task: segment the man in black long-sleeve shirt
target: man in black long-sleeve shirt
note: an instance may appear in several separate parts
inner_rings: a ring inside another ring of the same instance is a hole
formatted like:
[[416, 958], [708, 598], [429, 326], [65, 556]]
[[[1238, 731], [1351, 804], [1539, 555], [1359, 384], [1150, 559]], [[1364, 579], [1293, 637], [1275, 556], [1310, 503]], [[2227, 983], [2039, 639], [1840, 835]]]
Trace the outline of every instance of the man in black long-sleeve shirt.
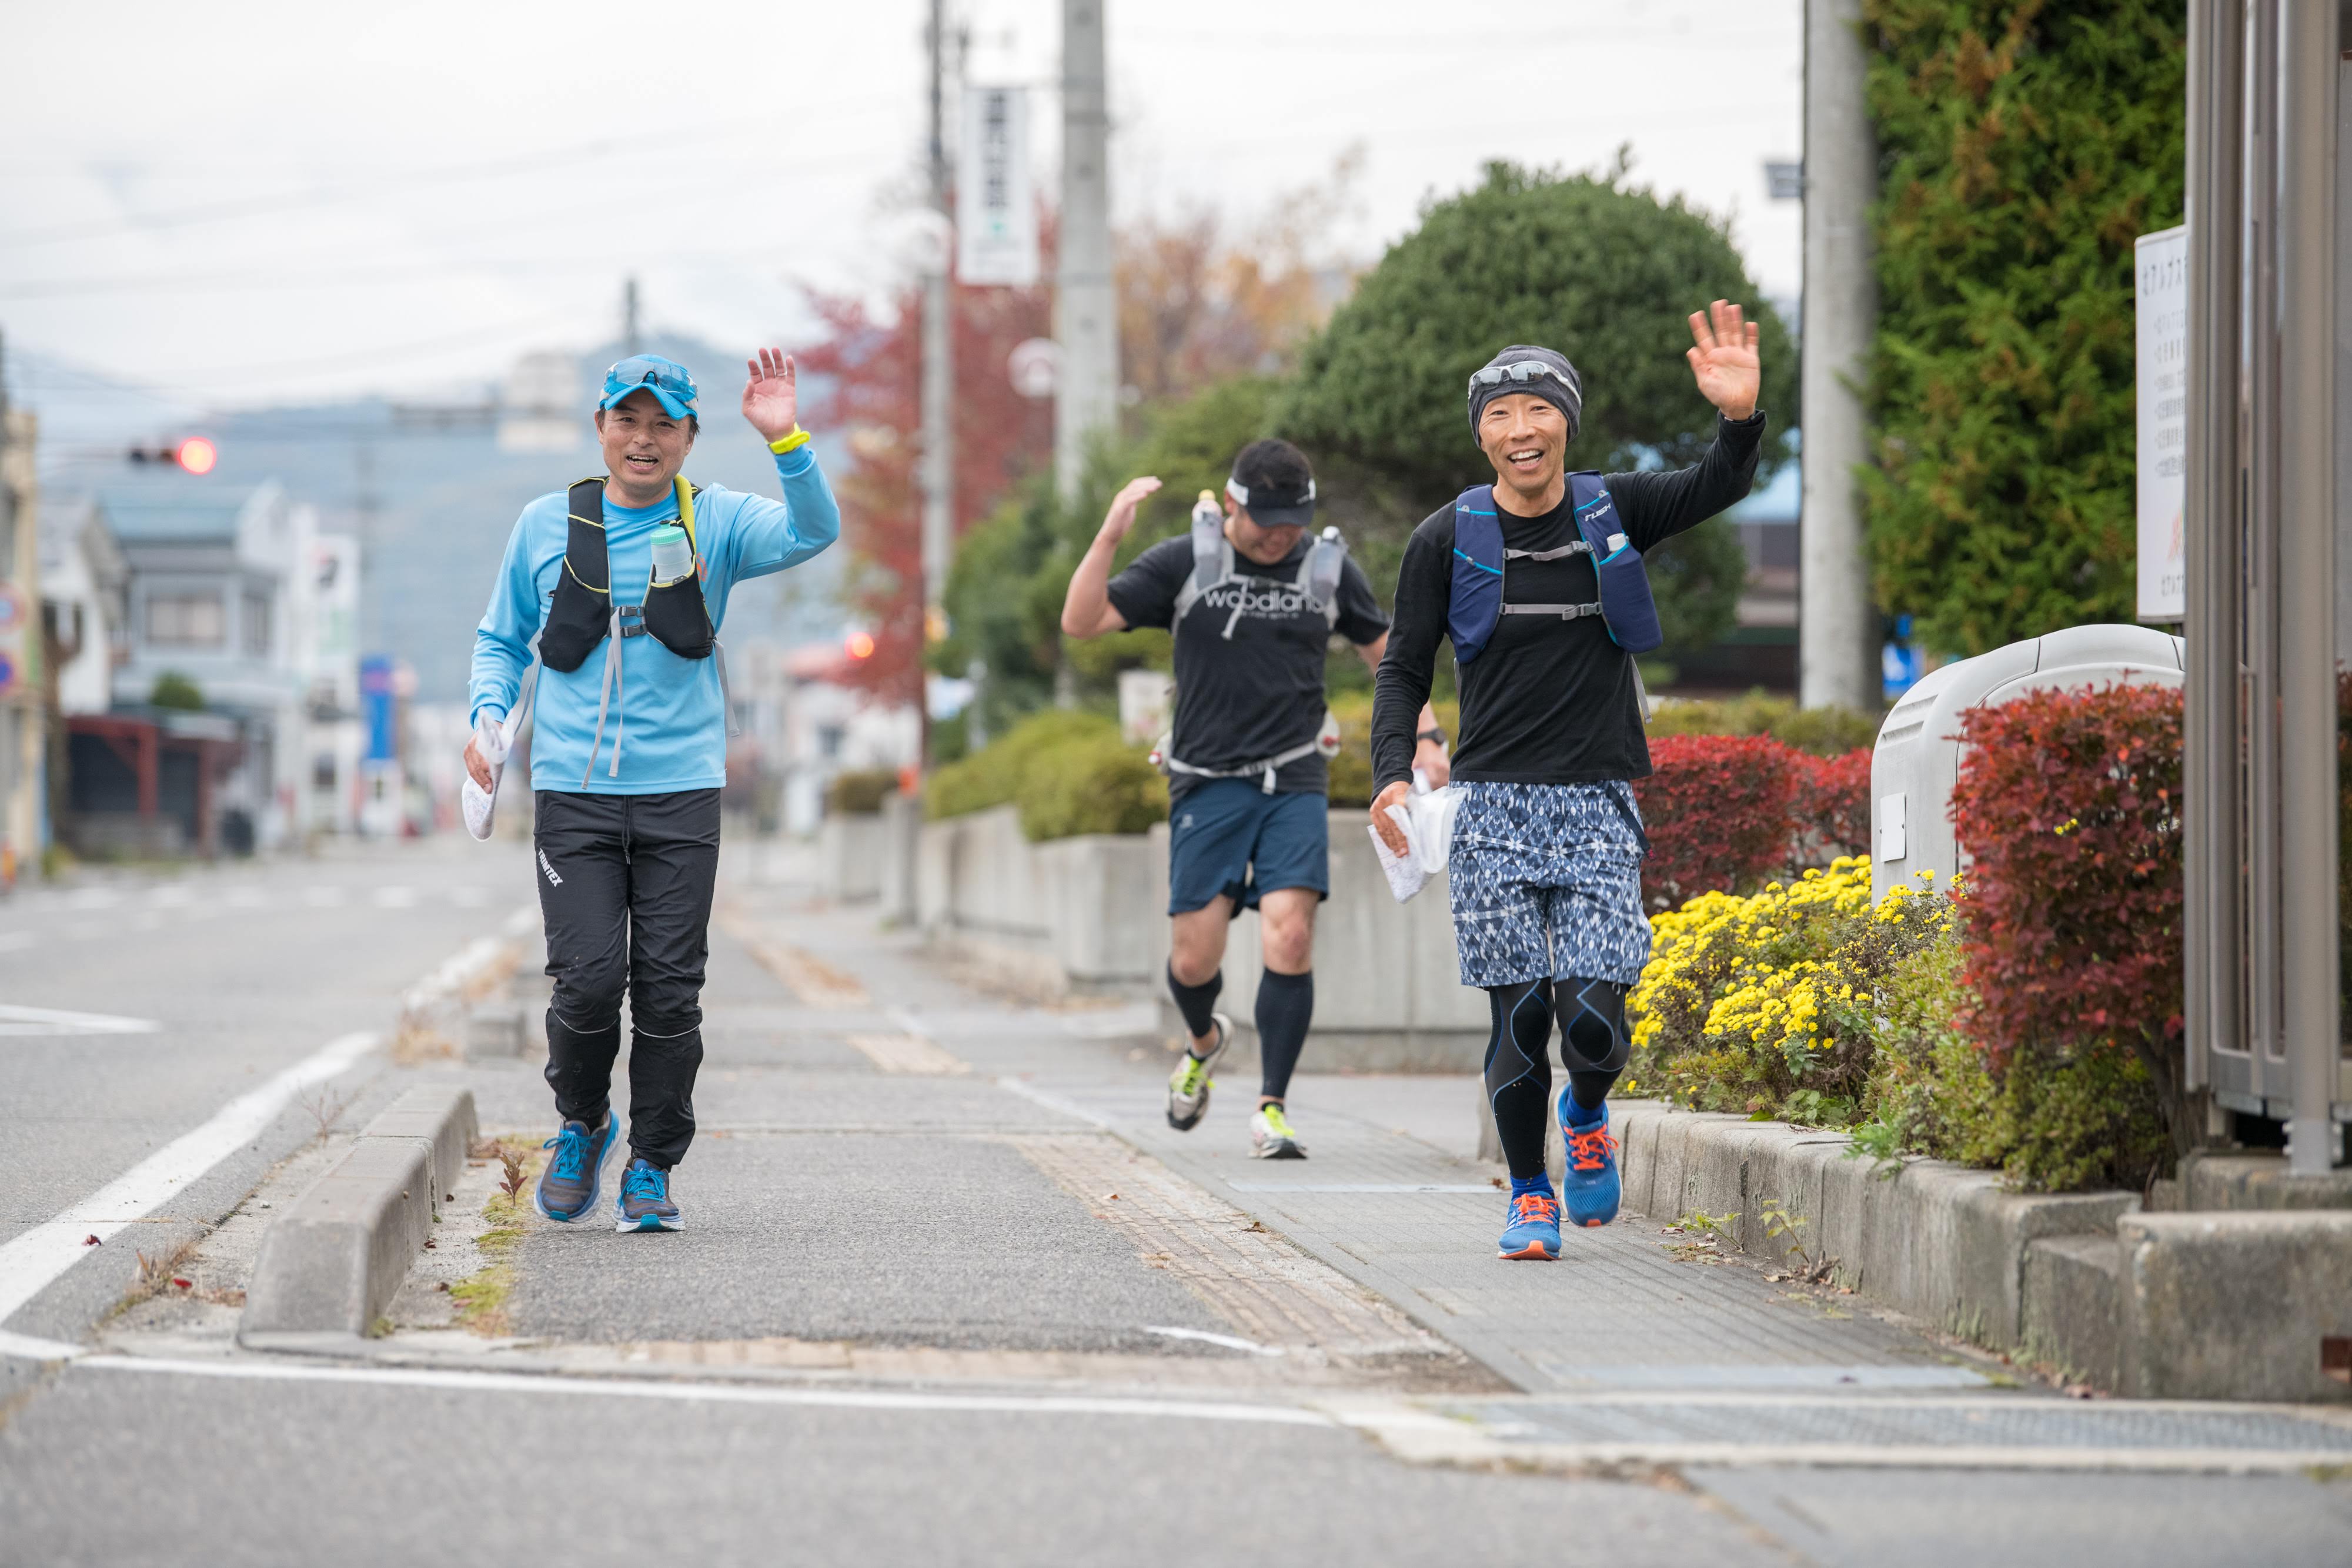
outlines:
[[[1573, 1224], [1605, 1225], [1618, 1210], [1619, 1180], [1605, 1099], [1628, 1054], [1622, 1000], [1648, 959], [1651, 935], [1639, 895], [1643, 841], [1630, 781], [1650, 774], [1636, 668], [1599, 614], [1511, 613], [1508, 606], [1591, 606], [1601, 598], [1595, 564], [1574, 516], [1564, 457], [1580, 420], [1581, 382], [1567, 359], [1549, 350], [1514, 345], [1470, 380], [1472, 432], [1495, 469], [1494, 507], [1505, 548], [1501, 613], [1474, 659], [1456, 647], [1462, 709], [1452, 777], [1465, 796], [1454, 827], [1448, 873], [1463, 983], [1488, 990], [1493, 1024], [1485, 1077], [1513, 1184], [1502, 1257], [1552, 1258], [1559, 1252], [1559, 1209], [1544, 1165], [1545, 1116], [1553, 1110], [1548, 1047], [1556, 1017], [1570, 1083], [1556, 1103], [1569, 1151], [1565, 1199]], [[1753, 479], [1763, 427], [1757, 329], [1737, 306], [1719, 301], [1690, 319], [1696, 346], [1687, 354], [1699, 391], [1720, 411], [1716, 440], [1698, 464], [1680, 471], [1609, 474], [1601, 481], [1626, 543], [1643, 553], [1744, 497]], [[1372, 823], [1393, 850], [1404, 845], [1387, 809], [1406, 800], [1418, 716], [1428, 695], [1438, 642], [1447, 636], [1454, 572], [1483, 570], [1456, 549], [1457, 504], [1432, 515], [1415, 529], [1402, 559], [1388, 647], [1380, 668], [1371, 738], [1377, 790]]]

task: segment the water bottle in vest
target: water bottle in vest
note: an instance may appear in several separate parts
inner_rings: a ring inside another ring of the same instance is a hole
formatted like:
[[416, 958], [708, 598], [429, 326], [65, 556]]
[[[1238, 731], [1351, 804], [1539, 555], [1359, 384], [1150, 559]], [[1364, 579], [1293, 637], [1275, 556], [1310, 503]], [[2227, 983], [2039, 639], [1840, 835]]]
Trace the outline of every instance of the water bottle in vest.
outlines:
[[688, 577], [694, 570], [693, 552], [687, 534], [682, 527], [670, 524], [657, 526], [652, 536], [652, 581], [656, 584], [666, 584]]

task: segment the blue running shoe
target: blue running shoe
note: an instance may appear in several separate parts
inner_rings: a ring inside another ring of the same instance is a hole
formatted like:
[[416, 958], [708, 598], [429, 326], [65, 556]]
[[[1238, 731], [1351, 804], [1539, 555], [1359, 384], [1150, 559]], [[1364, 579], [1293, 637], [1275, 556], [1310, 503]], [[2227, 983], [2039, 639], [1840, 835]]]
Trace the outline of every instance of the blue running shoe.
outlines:
[[1561, 1240], [1559, 1220], [1559, 1207], [1547, 1182], [1540, 1188], [1512, 1194], [1507, 1212], [1507, 1225], [1498, 1242], [1498, 1257], [1507, 1260], [1556, 1260], [1560, 1253]]
[[541, 1215], [556, 1222], [571, 1222], [592, 1210], [601, 1193], [601, 1168], [620, 1136], [617, 1118], [609, 1109], [601, 1127], [593, 1131], [578, 1120], [566, 1120], [557, 1134], [541, 1146], [555, 1151], [535, 1188], [534, 1204]]
[[684, 1228], [679, 1208], [668, 1196], [668, 1173], [639, 1157], [632, 1159], [623, 1173], [617, 1203], [618, 1223], [616, 1228], [620, 1232], [680, 1230]]
[[1608, 1108], [1604, 1101], [1598, 1122], [1580, 1126], [1570, 1118], [1574, 1105], [1570, 1089], [1562, 1088], [1558, 1100], [1558, 1111], [1566, 1148], [1566, 1164], [1562, 1182], [1562, 1196], [1570, 1224], [1585, 1228], [1604, 1226], [1615, 1218], [1621, 1204], [1622, 1186], [1616, 1155], [1618, 1144], [1611, 1131]]

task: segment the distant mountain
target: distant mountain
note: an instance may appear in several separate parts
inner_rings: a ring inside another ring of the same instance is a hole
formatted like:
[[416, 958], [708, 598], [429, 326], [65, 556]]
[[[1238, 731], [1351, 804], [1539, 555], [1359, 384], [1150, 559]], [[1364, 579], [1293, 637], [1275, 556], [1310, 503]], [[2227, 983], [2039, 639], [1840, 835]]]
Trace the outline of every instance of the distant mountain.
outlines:
[[[374, 398], [207, 415], [104, 377], [34, 359], [21, 383], [11, 368], [12, 393], [42, 413], [44, 488], [55, 495], [104, 489], [135, 473], [122, 455], [132, 443], [161, 443], [200, 433], [217, 443], [220, 462], [209, 479], [226, 489], [275, 476], [296, 499], [318, 506], [326, 531], [360, 536], [365, 547], [362, 632], [366, 652], [396, 654], [415, 665], [421, 701], [462, 702], [474, 635], [517, 514], [532, 499], [600, 469], [588, 421], [594, 391], [621, 347], [609, 343], [588, 352], [526, 355], [502, 386], [457, 386], [432, 404]], [[772, 461], [735, 411], [740, 356], [690, 338], [656, 334], [645, 346], [688, 366], [703, 390], [704, 430], [686, 473], [696, 482], [776, 495]], [[845, 553], [837, 549], [794, 571], [747, 585], [731, 596], [723, 636], [732, 648], [763, 639], [792, 643], [838, 635], [844, 620], [835, 600]], [[835, 432], [814, 444], [829, 475], [841, 473], [845, 450]]]

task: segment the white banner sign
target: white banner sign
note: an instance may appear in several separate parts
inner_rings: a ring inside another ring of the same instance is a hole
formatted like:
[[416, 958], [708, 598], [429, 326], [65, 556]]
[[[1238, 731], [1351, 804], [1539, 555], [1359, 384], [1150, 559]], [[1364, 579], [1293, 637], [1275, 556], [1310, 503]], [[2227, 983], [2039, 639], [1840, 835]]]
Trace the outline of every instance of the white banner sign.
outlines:
[[967, 285], [1028, 287], [1038, 282], [1040, 264], [1037, 222], [1030, 172], [1027, 95], [1024, 89], [976, 87], [964, 90], [962, 136], [959, 154], [957, 204], [957, 275]]
[[2137, 349], [2137, 615], [2142, 622], [2178, 622], [2185, 619], [2185, 543], [2184, 539], [2188, 230], [2179, 226], [2136, 240]]

